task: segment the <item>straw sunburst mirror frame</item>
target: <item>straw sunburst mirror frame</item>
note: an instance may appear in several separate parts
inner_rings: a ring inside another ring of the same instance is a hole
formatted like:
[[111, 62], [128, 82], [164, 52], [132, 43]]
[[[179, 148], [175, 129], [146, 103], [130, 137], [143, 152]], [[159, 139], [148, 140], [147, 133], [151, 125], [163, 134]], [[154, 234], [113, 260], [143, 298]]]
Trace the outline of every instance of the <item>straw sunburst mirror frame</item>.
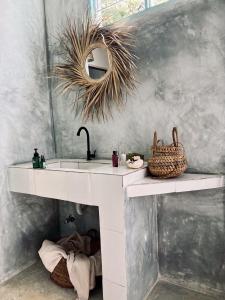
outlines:
[[[80, 113], [85, 121], [90, 120], [104, 120], [112, 116], [112, 108], [115, 104], [118, 108], [124, 105], [127, 94], [134, 90], [136, 82], [134, 76], [136, 69], [136, 57], [134, 54], [134, 39], [129, 27], [125, 28], [103, 27], [99, 24], [94, 24], [90, 17], [85, 17], [81, 24], [77, 24], [68, 20], [63, 32], [59, 37], [60, 43], [62, 48], [61, 59], [62, 63], [57, 64], [54, 68], [53, 75], [60, 80], [59, 87], [62, 93], [74, 93], [73, 98], [75, 113]], [[103, 48], [107, 51], [109, 67], [104, 76], [98, 79], [91, 78], [87, 73], [85, 66], [86, 61], [92, 50], [98, 48]]]

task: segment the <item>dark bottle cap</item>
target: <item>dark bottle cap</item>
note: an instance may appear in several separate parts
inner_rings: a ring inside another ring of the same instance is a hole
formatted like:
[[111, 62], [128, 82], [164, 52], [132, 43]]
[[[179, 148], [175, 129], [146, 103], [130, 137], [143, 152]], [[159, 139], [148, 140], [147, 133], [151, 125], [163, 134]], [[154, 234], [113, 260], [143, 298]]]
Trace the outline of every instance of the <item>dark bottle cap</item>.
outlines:
[[113, 151], [113, 155], [117, 155], [117, 151]]
[[37, 151], [39, 149], [35, 148], [33, 149], [35, 150], [34, 157], [38, 157], [39, 155]]

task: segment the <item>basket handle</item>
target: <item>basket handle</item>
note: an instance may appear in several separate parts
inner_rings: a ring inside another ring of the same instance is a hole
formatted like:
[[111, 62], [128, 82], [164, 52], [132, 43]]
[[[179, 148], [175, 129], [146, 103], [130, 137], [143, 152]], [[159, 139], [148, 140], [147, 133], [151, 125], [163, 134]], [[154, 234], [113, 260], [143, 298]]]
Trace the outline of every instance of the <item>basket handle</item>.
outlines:
[[174, 127], [172, 131], [173, 143], [175, 147], [178, 147], [178, 142], [179, 144], [178, 137], [178, 132], [177, 127]]
[[155, 130], [153, 140], [153, 148], [156, 148], [157, 146], [158, 141], [157, 137], [157, 133]]
[[158, 141], [157, 138], [157, 133], [155, 130], [153, 140], [152, 151], [153, 156], [156, 150]]

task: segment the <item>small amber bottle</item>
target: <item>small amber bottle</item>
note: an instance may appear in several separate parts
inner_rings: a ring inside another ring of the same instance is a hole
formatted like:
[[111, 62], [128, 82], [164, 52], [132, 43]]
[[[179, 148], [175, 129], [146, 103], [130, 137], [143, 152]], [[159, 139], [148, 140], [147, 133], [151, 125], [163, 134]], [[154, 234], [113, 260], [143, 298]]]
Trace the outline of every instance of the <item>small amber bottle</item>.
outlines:
[[113, 151], [112, 158], [112, 166], [114, 167], [118, 167], [118, 160], [119, 160], [118, 156], [117, 151]]

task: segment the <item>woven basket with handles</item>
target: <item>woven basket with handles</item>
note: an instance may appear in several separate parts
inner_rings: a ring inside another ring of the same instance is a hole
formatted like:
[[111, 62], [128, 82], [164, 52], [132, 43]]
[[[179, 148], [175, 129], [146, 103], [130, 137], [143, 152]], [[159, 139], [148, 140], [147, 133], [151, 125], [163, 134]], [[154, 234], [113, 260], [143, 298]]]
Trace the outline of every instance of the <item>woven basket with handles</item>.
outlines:
[[[50, 277], [52, 281], [61, 287], [66, 288], [74, 288], [70, 280], [67, 268], [67, 261], [65, 258], [61, 258], [61, 259], [51, 274]], [[90, 237], [91, 237], [91, 251], [90, 255], [94, 255], [100, 248], [100, 239], [96, 236], [98, 235], [96, 230], [92, 229], [88, 231], [87, 235]], [[65, 249], [67, 253], [68, 252], [72, 249], [69, 249], [71, 248]]]
[[187, 168], [187, 162], [183, 146], [179, 143], [178, 138], [178, 132], [176, 127], [173, 127], [172, 133], [173, 143], [169, 145], [162, 145], [161, 141], [157, 139], [157, 132], [154, 133], [153, 143], [152, 150], [152, 156], [149, 160], [149, 170], [151, 174], [156, 177], [163, 178], [168, 178], [180, 176]]

